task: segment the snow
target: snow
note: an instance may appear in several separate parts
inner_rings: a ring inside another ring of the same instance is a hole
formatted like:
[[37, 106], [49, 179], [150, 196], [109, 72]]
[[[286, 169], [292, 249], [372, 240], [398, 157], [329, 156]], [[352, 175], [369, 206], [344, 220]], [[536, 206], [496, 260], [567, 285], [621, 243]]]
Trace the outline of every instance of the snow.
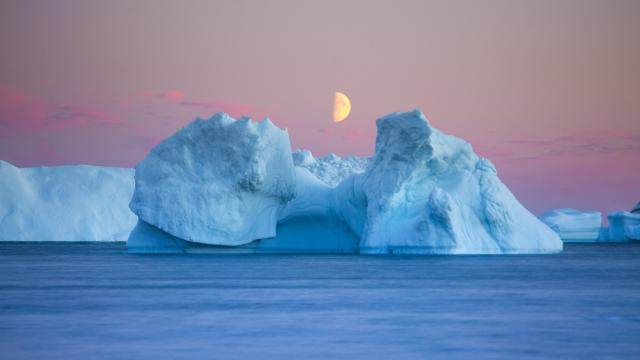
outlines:
[[342, 158], [332, 152], [326, 156], [316, 159], [309, 150], [298, 150], [292, 153], [294, 165], [304, 168], [308, 170], [319, 179], [331, 187], [335, 187], [348, 177], [355, 174], [363, 173], [366, 169], [369, 163], [369, 158], [352, 156]]
[[551, 228], [556, 231], [563, 241], [568, 242], [593, 242], [601, 240], [606, 242], [606, 239], [600, 239], [601, 226], [602, 220], [602, 213], [595, 211], [588, 211], [584, 212], [575, 209], [565, 208], [548, 211], [541, 215], [540, 219]]
[[0, 160], [0, 241], [126, 241], [137, 220], [136, 216], [127, 208], [134, 188], [133, 169], [115, 168], [83, 165], [72, 166], [19, 168]]
[[609, 241], [616, 242], [636, 241], [640, 241], [640, 213], [635, 213], [624, 211], [615, 212], [608, 215], [609, 227], [609, 233], [608, 235]]
[[562, 242], [558, 235], [524, 208], [499, 179], [495, 168], [489, 160], [477, 156], [466, 141], [441, 133], [431, 126], [419, 110], [404, 113], [394, 113], [377, 120], [378, 132], [375, 155], [371, 160], [353, 157], [341, 158], [334, 154], [317, 159], [308, 151], [290, 152], [288, 134], [269, 122], [255, 123], [248, 119], [234, 120], [225, 114], [217, 114], [208, 120], [197, 120], [160, 144], [136, 168], [136, 188], [130, 208], [141, 218], [129, 241], [130, 251], [144, 252], [165, 249], [169, 252], [336, 252], [432, 254], [543, 253], [562, 251]]
[[129, 207], [141, 220], [178, 238], [194, 242], [217, 245], [243, 245], [256, 240], [275, 236], [278, 214], [295, 195], [295, 180], [288, 133], [278, 128], [267, 119], [261, 122], [254, 122], [247, 118], [235, 120], [225, 113], [217, 113], [209, 119], [197, 119], [153, 148], [146, 158], [136, 166], [134, 194]]

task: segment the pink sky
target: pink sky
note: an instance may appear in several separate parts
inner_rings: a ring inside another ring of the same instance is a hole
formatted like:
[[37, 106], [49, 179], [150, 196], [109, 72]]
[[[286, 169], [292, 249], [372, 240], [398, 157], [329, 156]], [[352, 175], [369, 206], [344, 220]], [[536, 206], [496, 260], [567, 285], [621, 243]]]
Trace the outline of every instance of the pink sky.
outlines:
[[[390, 112], [421, 108], [435, 127], [470, 141], [476, 150], [496, 163], [501, 178], [534, 214], [559, 206], [608, 211], [631, 208], [640, 198], [640, 1], [541, 0], [537, 1], [183, 1], [3, 1], [0, 5], [0, 158], [21, 166], [88, 163], [102, 165], [135, 166], [154, 144], [194, 118], [225, 110], [235, 116], [269, 117], [279, 126], [288, 128], [294, 148], [307, 148], [316, 153], [371, 155], [375, 138], [375, 119]], [[330, 119], [333, 91], [345, 92], [352, 99], [352, 113], [346, 121], [335, 125]]]

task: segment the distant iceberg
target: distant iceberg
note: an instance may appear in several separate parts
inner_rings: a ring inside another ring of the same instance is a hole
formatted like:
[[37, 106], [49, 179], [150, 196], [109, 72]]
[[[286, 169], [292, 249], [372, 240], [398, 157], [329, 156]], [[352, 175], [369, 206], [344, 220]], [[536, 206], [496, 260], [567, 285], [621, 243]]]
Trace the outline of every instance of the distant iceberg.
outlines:
[[129, 207], [140, 218], [128, 241], [130, 252], [302, 252], [400, 254], [464, 254], [549, 253], [562, 251], [562, 242], [558, 235], [523, 207], [499, 179], [494, 166], [486, 159], [477, 156], [467, 142], [440, 132], [431, 126], [419, 110], [405, 113], [394, 113], [379, 119], [375, 154], [372, 159], [328, 157], [316, 159], [308, 152], [291, 153], [288, 134], [267, 120], [257, 123], [246, 118], [235, 120], [221, 112], [206, 120], [198, 119], [161, 143], [136, 167], [134, 196]]
[[540, 219], [551, 228], [556, 231], [564, 242], [595, 242], [601, 240], [602, 213], [595, 211], [580, 211], [575, 209], [565, 208], [548, 211], [541, 215]]
[[629, 211], [619, 211], [610, 213], [607, 217], [609, 223], [609, 227], [602, 227], [600, 234], [600, 241], [617, 242], [631, 242], [640, 241], [640, 201]]
[[640, 211], [638, 211], [639, 203], [631, 212], [625, 211], [614, 212], [608, 215], [609, 226], [608, 231], [608, 240], [615, 242], [640, 241]]
[[128, 205], [134, 189], [133, 169], [115, 168], [83, 165], [73, 166], [18, 168], [5, 161], [0, 161], [0, 241], [126, 241], [138, 218], [129, 210]]
[[601, 225], [602, 219], [601, 213], [595, 211], [583, 212], [573, 209], [558, 209], [550, 211], [541, 215], [540, 219], [557, 232], [564, 242], [621, 242], [640, 241], [640, 203], [630, 211], [619, 211], [610, 213], [607, 217], [610, 226], [606, 227]]

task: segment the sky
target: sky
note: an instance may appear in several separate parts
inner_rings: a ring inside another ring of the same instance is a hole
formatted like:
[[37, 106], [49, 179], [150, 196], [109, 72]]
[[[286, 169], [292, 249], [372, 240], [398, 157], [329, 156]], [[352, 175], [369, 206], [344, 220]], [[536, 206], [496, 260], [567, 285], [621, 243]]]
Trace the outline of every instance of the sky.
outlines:
[[[154, 145], [197, 117], [208, 117], [219, 111], [261, 119], [267, 117], [290, 133], [293, 148], [307, 148], [317, 155], [372, 155], [375, 138], [375, 119], [389, 113], [420, 108], [434, 127], [469, 141], [477, 152], [495, 162], [500, 178], [535, 215], [553, 208], [566, 207], [606, 212], [630, 209], [640, 197], [640, 1], [606, 0], [349, 1], [309, 1], [289, 0], [177, 1], [3, 0], [0, 4], [0, 158], [22, 167], [43, 165], [84, 164], [133, 167]], [[331, 106], [335, 90], [349, 95], [353, 111], [345, 121], [333, 124]]]

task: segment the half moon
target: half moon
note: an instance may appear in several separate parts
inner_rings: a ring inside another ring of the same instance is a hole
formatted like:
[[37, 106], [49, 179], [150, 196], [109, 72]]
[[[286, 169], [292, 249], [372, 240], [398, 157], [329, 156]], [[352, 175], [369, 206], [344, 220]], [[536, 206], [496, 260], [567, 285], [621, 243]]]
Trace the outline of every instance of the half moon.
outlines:
[[350, 112], [351, 108], [351, 103], [348, 97], [343, 93], [339, 92], [335, 92], [334, 96], [333, 117], [333, 122], [338, 122], [342, 121], [347, 118]]

